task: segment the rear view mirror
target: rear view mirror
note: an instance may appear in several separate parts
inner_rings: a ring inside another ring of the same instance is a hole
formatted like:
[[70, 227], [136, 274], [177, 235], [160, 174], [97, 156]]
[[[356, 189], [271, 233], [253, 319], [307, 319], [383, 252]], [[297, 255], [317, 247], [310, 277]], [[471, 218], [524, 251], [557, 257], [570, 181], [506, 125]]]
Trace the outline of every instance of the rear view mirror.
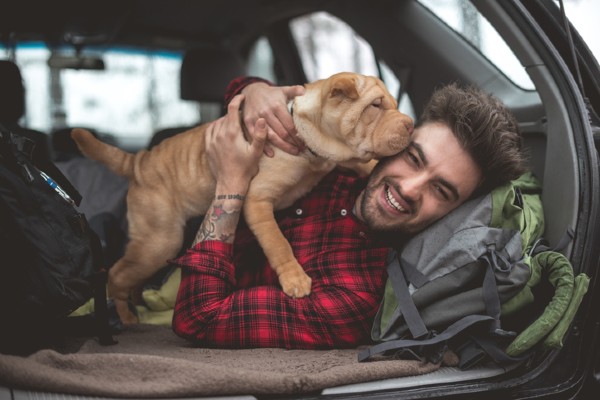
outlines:
[[52, 68], [63, 69], [92, 70], [105, 70], [105, 64], [102, 58], [95, 56], [66, 55], [52, 54], [47, 61], [48, 66]]

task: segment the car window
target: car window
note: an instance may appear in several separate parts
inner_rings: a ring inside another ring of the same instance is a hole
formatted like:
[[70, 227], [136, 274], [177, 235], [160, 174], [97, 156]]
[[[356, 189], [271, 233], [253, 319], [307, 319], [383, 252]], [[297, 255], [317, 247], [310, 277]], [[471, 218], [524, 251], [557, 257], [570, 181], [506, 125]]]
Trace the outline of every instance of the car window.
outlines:
[[[290, 28], [298, 50], [306, 76], [309, 81], [325, 78], [337, 72], [348, 71], [368, 75], [379, 76], [384, 82], [389, 91], [397, 98], [400, 90], [400, 81], [391, 69], [381, 61], [377, 59], [370, 44], [342, 20], [326, 12], [317, 12], [291, 20]], [[414, 118], [414, 111], [409, 96], [402, 94], [398, 109]]]
[[471, 2], [462, 0], [418, 0], [428, 9], [482, 53], [488, 60], [514, 83], [523, 89], [532, 90], [536, 88], [527, 73], [510, 48], [495, 29], [478, 11]]
[[31, 43], [17, 46], [12, 52], [0, 47], [0, 58], [13, 57], [21, 71], [26, 92], [26, 113], [21, 125], [48, 133], [61, 128], [77, 126], [90, 127], [103, 134], [113, 136], [119, 145], [126, 147], [144, 147], [155, 131], [168, 127], [194, 124], [200, 120], [199, 106], [196, 102], [180, 100], [179, 79], [182, 56], [175, 52], [136, 52], [126, 49], [115, 49], [101, 52], [105, 70], [57, 69], [47, 66], [51, 52], [42, 44]]
[[272, 49], [266, 37], [262, 36], [252, 45], [249, 53], [247, 69], [249, 76], [259, 76], [272, 82], [276, 82], [276, 76], [274, 70], [274, 57]]
[[[101, 70], [50, 68], [47, 61], [53, 53], [42, 43], [19, 43], [13, 48], [0, 47], [0, 58], [13, 59], [21, 70], [26, 91], [26, 113], [20, 122], [23, 126], [49, 133], [65, 127], [82, 126], [92, 128], [98, 133], [112, 137], [119, 146], [133, 150], [145, 147], [153, 133], [166, 128], [196, 124], [201, 120], [202, 104], [180, 99], [179, 81], [182, 53], [168, 51], [142, 51], [123, 48], [95, 50], [104, 62], [105, 68]], [[343, 21], [325, 12], [319, 12], [291, 20], [290, 27], [298, 47], [307, 78], [311, 81], [326, 77], [339, 71], [352, 71], [381, 77], [392, 94], [397, 96], [400, 90], [400, 79], [382, 62], [377, 60], [370, 45]], [[251, 48], [248, 61], [248, 74], [276, 81], [273, 52], [266, 37], [260, 37]], [[404, 112], [415, 117], [409, 97], [403, 95], [398, 107]], [[93, 49], [86, 49], [86, 54], [95, 54]]]

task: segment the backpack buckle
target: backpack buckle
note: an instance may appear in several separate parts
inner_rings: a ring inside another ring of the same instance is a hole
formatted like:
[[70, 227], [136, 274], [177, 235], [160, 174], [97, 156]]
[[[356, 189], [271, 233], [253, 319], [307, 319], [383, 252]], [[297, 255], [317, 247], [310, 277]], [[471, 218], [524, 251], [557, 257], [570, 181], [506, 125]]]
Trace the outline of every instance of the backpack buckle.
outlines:
[[492, 333], [493, 335], [499, 338], [515, 338], [517, 335], [517, 333], [513, 331], [509, 331], [499, 328], [497, 328], [492, 331]]

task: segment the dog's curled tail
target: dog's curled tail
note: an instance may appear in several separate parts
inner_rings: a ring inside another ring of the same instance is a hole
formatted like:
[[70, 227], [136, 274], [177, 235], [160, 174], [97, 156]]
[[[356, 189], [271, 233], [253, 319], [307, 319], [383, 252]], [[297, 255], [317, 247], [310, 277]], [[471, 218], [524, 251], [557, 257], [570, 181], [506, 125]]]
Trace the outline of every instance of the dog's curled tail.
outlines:
[[133, 167], [134, 155], [124, 151], [112, 145], [103, 142], [97, 139], [92, 133], [87, 130], [79, 128], [74, 128], [71, 133], [72, 138], [81, 152], [88, 158], [98, 161], [107, 166], [110, 170], [119, 175], [127, 177], [131, 176], [133, 172]]

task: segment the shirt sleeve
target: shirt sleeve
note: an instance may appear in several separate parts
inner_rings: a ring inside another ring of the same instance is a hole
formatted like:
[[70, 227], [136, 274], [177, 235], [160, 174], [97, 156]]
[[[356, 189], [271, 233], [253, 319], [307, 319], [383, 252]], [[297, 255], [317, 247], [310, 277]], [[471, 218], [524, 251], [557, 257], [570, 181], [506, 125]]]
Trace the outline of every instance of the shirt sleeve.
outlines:
[[228, 85], [225, 92], [224, 100], [224, 104], [228, 105], [231, 100], [238, 94], [247, 86], [253, 83], [259, 82], [263, 82], [273, 86], [273, 83], [265, 79], [259, 77], [245, 76], [241, 76], [232, 80]]
[[[266, 285], [237, 289], [235, 271], [232, 259], [232, 245], [216, 241], [206, 241], [198, 244], [174, 262], [182, 268], [182, 279], [178, 294], [173, 321], [173, 329], [179, 335], [208, 347], [236, 348], [275, 347], [293, 349], [316, 349], [354, 347], [369, 341], [371, 325], [381, 299], [381, 286], [375, 285], [379, 290], [353, 290], [351, 286], [324, 284], [313, 278], [313, 287], [310, 295], [300, 299], [289, 298], [277, 285]], [[371, 275], [377, 275], [372, 268], [362, 265], [343, 267], [347, 281], [371, 279]], [[346, 254], [343, 259], [363, 263], [371, 257], [382, 259], [383, 253], [375, 255], [357, 248], [357, 254]], [[346, 271], [361, 271], [354, 276]], [[381, 271], [385, 270], [382, 265], [378, 267]]]

